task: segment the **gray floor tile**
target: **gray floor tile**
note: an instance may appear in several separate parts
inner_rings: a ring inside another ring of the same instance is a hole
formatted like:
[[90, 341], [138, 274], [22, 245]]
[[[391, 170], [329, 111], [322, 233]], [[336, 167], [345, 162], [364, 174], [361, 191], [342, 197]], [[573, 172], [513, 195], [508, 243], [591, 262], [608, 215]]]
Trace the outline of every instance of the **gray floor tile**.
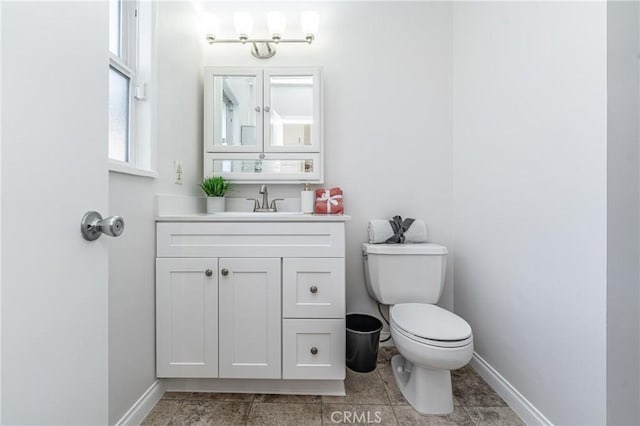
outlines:
[[[144, 425], [159, 425], [176, 424], [191, 425], [204, 424], [241, 425], [246, 423], [257, 425], [286, 425], [355, 424], [359, 421], [369, 424], [429, 425], [440, 426], [452, 425], [471, 426], [508, 426], [523, 425], [522, 421], [475, 371], [469, 365], [451, 372], [454, 395], [454, 412], [446, 416], [423, 416], [413, 410], [396, 386], [390, 364], [386, 362], [378, 365], [373, 373], [358, 373], [348, 370], [345, 382], [346, 397], [327, 396], [220, 393], [181, 392], [167, 392], [143, 422]], [[395, 354], [395, 348], [383, 348], [381, 359], [386, 359]]]
[[395, 355], [399, 353], [396, 348], [395, 346], [380, 346], [378, 351], [377, 362], [379, 364], [386, 364], [390, 362], [391, 358]]
[[465, 409], [475, 424], [477, 426], [525, 426], [524, 422], [508, 407], [465, 407]]
[[170, 424], [175, 425], [227, 425], [232, 426], [243, 425], [246, 423], [251, 404], [246, 402], [226, 402], [185, 400], [174, 416]]
[[160, 400], [146, 417], [141, 424], [143, 425], [156, 426], [167, 425], [171, 420], [181, 405], [183, 401], [175, 400]]
[[392, 407], [388, 405], [370, 405], [338, 404], [330, 404], [324, 403], [322, 408], [323, 412], [323, 425], [335, 425], [339, 424], [358, 425], [368, 425], [372, 424], [381, 425], [398, 425]]
[[394, 406], [393, 408], [397, 421], [400, 426], [410, 426], [414, 425], [429, 426], [474, 426], [474, 424], [467, 412], [461, 407], [454, 407], [453, 413], [446, 415], [423, 415], [414, 410], [411, 406]]
[[322, 424], [322, 416], [321, 412], [322, 408], [320, 403], [314, 404], [307, 403], [303, 404], [289, 403], [253, 403], [247, 425], [297, 426], [317, 426]]
[[250, 393], [205, 393], [202, 399], [214, 401], [237, 402], [251, 402], [255, 399], [255, 395]]
[[381, 377], [376, 369], [370, 373], [357, 373], [347, 369], [346, 379], [345, 382], [346, 396], [323, 396], [321, 400], [325, 403], [342, 404], [369, 404], [373, 405], [390, 404], [390, 401], [385, 390]]
[[469, 366], [466, 366], [461, 369], [452, 371], [452, 384], [454, 397], [458, 399], [459, 403], [463, 406], [468, 407], [503, 407], [507, 405], [501, 397]]

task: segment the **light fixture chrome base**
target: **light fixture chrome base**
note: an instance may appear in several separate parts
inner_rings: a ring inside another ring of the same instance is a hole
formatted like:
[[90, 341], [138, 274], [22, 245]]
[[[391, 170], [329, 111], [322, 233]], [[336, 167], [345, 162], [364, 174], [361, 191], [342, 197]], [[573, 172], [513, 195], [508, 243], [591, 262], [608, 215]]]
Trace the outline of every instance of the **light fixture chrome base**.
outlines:
[[[271, 47], [271, 42], [254, 42], [252, 43], [251, 54], [258, 59], [267, 59], [273, 57], [276, 53], [276, 49]], [[262, 44], [263, 49], [261, 50], [258, 45], [258, 43]]]

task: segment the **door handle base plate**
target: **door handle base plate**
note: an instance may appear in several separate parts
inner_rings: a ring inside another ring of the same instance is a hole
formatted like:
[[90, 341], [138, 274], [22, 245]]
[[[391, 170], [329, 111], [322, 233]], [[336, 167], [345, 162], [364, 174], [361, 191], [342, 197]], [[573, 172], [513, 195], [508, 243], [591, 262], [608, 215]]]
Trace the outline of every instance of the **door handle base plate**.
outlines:
[[93, 211], [88, 211], [83, 217], [81, 223], [81, 233], [84, 239], [88, 241], [93, 241], [99, 238], [101, 234], [101, 229], [96, 225], [102, 220], [102, 216], [97, 212]]

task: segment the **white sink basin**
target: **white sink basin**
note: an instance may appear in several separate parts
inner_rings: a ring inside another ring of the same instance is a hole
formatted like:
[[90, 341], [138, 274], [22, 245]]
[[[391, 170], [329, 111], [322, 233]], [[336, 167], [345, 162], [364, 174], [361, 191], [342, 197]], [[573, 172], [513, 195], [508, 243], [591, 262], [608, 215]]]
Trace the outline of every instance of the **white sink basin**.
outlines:
[[303, 215], [303, 212], [284, 212], [286, 211], [278, 212], [255, 212], [229, 211], [224, 212], [220, 212], [212, 214], [212, 216], [223, 217], [257, 217], [255, 218], [264, 217], [275, 217], [292, 216], [296, 216]]

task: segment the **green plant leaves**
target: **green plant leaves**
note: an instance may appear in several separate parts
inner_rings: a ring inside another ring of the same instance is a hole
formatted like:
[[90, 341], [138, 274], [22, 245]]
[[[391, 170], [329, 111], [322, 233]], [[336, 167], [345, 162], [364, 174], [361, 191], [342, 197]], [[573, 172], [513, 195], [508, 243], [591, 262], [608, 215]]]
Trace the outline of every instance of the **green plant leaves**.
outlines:
[[220, 176], [213, 176], [203, 179], [200, 187], [207, 196], [214, 197], [221, 197], [225, 195], [225, 193], [231, 189], [231, 186], [229, 181]]

